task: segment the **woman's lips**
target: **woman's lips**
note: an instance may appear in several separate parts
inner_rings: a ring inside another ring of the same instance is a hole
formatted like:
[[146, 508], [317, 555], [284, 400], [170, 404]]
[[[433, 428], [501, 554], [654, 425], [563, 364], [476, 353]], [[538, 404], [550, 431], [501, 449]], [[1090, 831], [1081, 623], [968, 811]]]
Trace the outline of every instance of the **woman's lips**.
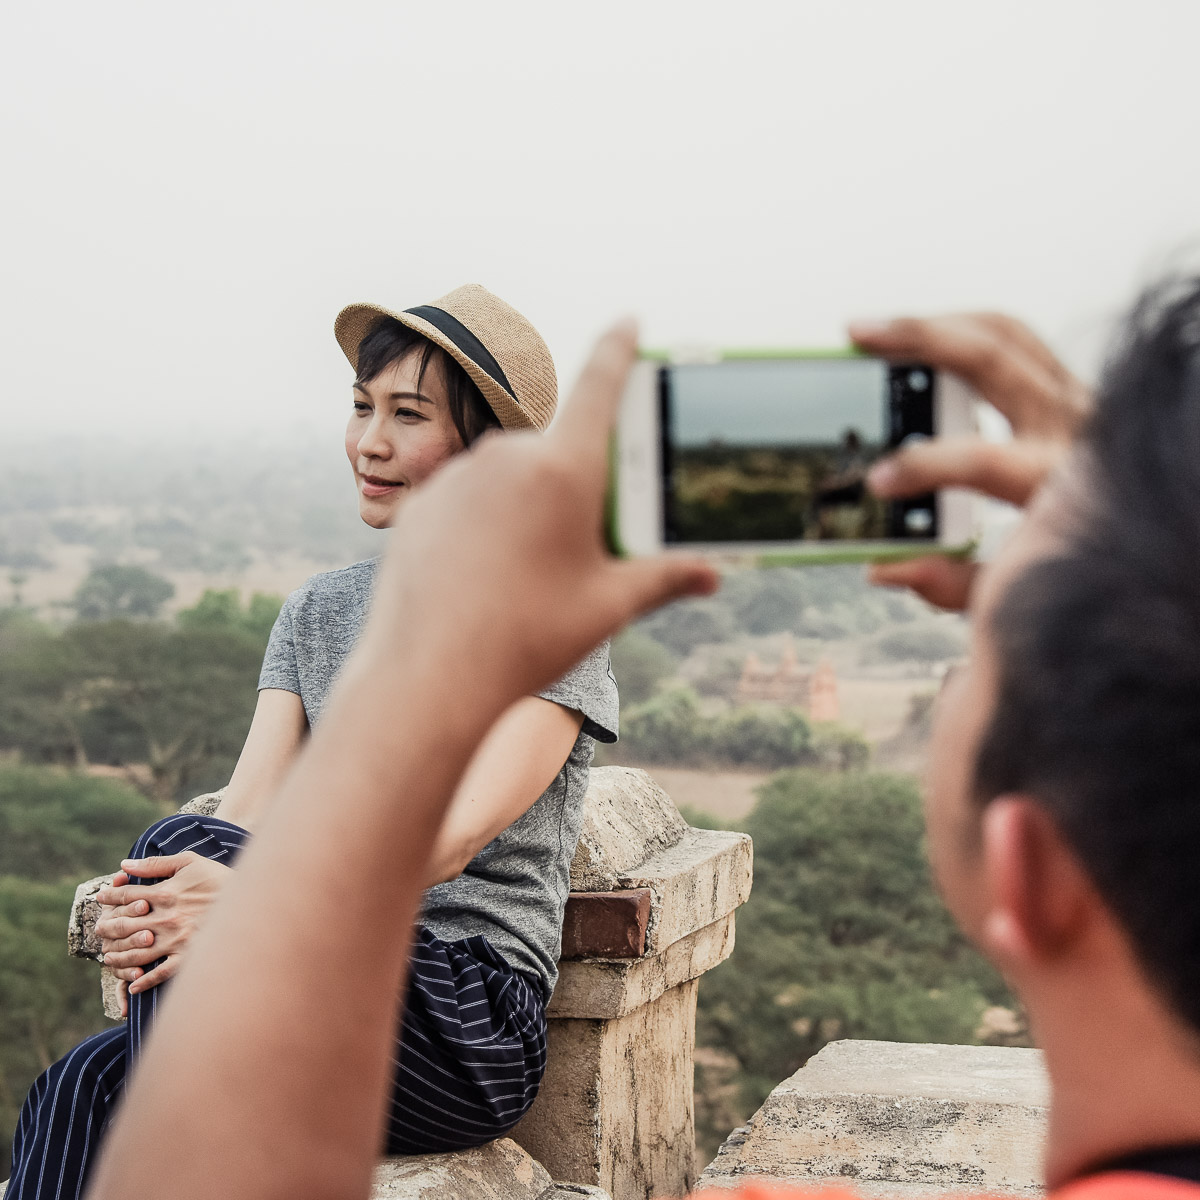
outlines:
[[370, 477], [362, 476], [360, 480], [362, 495], [372, 498], [377, 498], [395, 494], [404, 484]]

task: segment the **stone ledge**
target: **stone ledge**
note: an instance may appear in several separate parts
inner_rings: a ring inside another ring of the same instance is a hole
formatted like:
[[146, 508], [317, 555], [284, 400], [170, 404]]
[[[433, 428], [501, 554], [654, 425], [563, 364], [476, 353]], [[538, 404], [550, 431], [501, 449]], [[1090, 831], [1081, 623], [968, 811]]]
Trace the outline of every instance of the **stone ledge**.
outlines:
[[662, 849], [619, 877], [620, 887], [628, 889], [648, 888], [652, 896], [651, 913], [646, 938], [646, 954], [661, 953], [672, 944], [726, 916], [747, 901], [752, 884], [752, 843], [749, 835], [728, 831], [689, 828], [676, 844]]
[[700, 1179], [701, 1187], [728, 1188], [758, 1178], [794, 1185], [849, 1185], [866, 1195], [901, 1198], [975, 1192], [1017, 1196], [1039, 1196], [1049, 1090], [1039, 1051], [1015, 1048], [928, 1045], [845, 1040], [828, 1045], [804, 1067], [774, 1091], [748, 1125], [732, 1134]]
[[611, 960], [591, 959], [560, 963], [559, 979], [547, 1010], [550, 1019], [568, 1018], [602, 1020], [618, 1018], [654, 1001], [672, 988], [697, 978], [730, 956], [734, 945], [734, 913], [729, 913], [720, 920], [685, 937], [657, 955], [634, 960]]
[[689, 828], [671, 799], [644, 771], [622, 767], [601, 767], [591, 769], [580, 837], [571, 867], [571, 890], [577, 892], [606, 892], [629, 886], [621, 879], [657, 853], [681, 842]]

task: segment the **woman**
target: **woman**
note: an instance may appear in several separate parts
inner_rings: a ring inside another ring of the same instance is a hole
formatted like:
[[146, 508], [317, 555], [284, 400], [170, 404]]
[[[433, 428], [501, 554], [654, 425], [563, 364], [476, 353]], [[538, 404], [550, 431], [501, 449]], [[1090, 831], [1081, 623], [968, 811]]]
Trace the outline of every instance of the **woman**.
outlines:
[[[535, 1097], [545, 1065], [545, 1006], [555, 981], [562, 918], [594, 740], [616, 740], [618, 698], [603, 646], [552, 688], [511, 707], [480, 746], [459, 786], [435, 850], [397, 1043], [387, 1151], [414, 1153], [472, 1146], [502, 1135], [520, 1119]], [[102, 891], [105, 960], [129, 985], [128, 1022], [87, 1040], [36, 1080], [21, 1114], [7, 1199], [78, 1194], [162, 992], [251, 830], [260, 825], [363, 624], [376, 569], [374, 560], [314, 577], [288, 598], [273, 629], [260, 680], [260, 697], [247, 742], [215, 817], [176, 814], [144, 833], [111, 888]], [[386, 527], [407, 493], [489, 429], [545, 429], [557, 404], [554, 366], [542, 339], [522, 316], [480, 286], [466, 286], [432, 304], [396, 313], [365, 304], [348, 307], [336, 320], [334, 333], [356, 372], [346, 445], [365, 522]], [[337, 878], [354, 864], [331, 863], [328, 879], [297, 882], [297, 920], [309, 903], [336, 903]], [[353, 987], [353, 963], [329, 963], [343, 973]]]

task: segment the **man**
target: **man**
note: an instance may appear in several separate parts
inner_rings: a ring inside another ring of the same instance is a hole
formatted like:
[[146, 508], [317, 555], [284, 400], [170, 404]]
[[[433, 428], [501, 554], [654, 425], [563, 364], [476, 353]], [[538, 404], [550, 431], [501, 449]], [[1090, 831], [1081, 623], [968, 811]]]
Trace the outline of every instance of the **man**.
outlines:
[[[946, 482], [974, 485], [1023, 501], [1053, 469], [1017, 538], [981, 573], [927, 560], [877, 573], [951, 605], [969, 596], [974, 619], [972, 664], [950, 682], [938, 715], [928, 816], [934, 871], [956, 917], [1020, 992], [1046, 1056], [1053, 1094], [1046, 1181], [1061, 1194], [1199, 1197], [1200, 1166], [1200, 904], [1189, 884], [1200, 841], [1200, 470], [1200, 280], [1155, 293], [1135, 313], [1075, 451], [1065, 447], [1085, 408], [1084, 393], [1023, 328], [984, 317], [856, 330], [864, 346], [905, 357], [922, 341], [926, 359], [961, 372], [1010, 415], [1019, 438], [1010, 448], [934, 445], [910, 449], [873, 477], [877, 489], [895, 494]], [[303, 767], [288, 781], [290, 823], [267, 827], [240, 874], [241, 902], [218, 910], [168, 1005], [89, 1194], [107, 1197], [170, 1150], [172, 1196], [366, 1196], [377, 1143], [362, 1134], [382, 1112], [386, 1049], [406, 946], [364, 964], [358, 952], [415, 907], [420, 863], [472, 745], [503, 705], [549, 678], [640, 608], [714, 585], [699, 563], [613, 563], [599, 543], [605, 436], [633, 350], [627, 329], [603, 340], [558, 428], [536, 448], [511, 439], [445, 471], [396, 528], [369, 630]], [[387, 731], [355, 729], [356, 699], [391, 695], [406, 756], [402, 779], [385, 778], [371, 749]], [[458, 637], [491, 648], [482, 696], [465, 705], [436, 686]], [[334, 954], [359, 972], [352, 992], [322, 975]], [[431, 685], [394, 695], [394, 663]], [[336, 821], [321, 815], [333, 788], [346, 797]], [[303, 930], [294, 922], [297, 879], [307, 891]], [[306, 1047], [278, 1072], [281, 1044]]]

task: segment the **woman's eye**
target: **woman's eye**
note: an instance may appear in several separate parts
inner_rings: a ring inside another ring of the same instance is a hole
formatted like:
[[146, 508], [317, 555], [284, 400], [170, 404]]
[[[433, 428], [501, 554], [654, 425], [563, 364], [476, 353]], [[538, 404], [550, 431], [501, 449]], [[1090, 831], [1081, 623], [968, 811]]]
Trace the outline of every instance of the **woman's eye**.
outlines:
[[414, 419], [423, 420], [425, 419], [423, 414], [416, 410], [405, 408], [398, 408], [396, 411], [396, 417], [406, 420]]
[[364, 401], [354, 400], [352, 404], [354, 412], [361, 415], [365, 414], [370, 411], [369, 406]]

